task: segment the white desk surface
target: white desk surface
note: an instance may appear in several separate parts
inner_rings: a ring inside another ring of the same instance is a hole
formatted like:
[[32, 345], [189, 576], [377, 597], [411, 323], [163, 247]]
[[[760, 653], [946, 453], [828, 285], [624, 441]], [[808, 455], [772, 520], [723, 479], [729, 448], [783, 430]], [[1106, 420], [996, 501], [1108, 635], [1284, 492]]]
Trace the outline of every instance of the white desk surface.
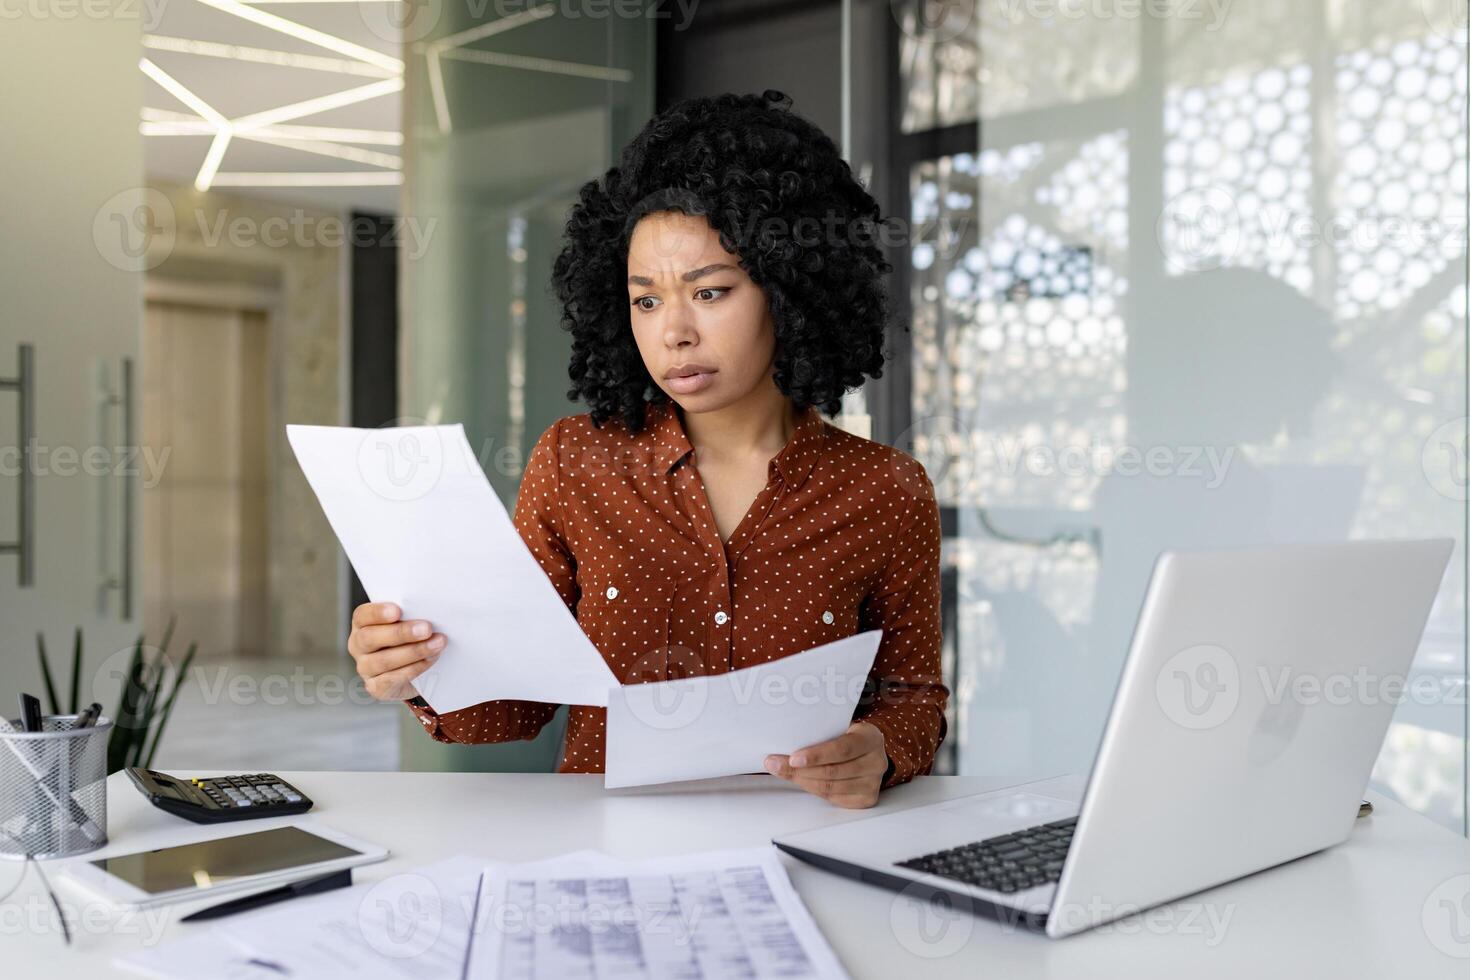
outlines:
[[[1372, 978], [1470, 977], [1470, 842], [1394, 803], [1373, 796], [1376, 812], [1358, 821], [1348, 843], [1089, 933], [1059, 941], [928, 906], [782, 857], [800, 894], [852, 977], [1075, 978]], [[768, 843], [773, 835], [975, 792], [980, 788], [959, 777], [924, 777], [884, 794], [877, 810], [844, 811], [763, 776], [740, 777], [733, 789], [605, 792], [599, 775], [280, 772], [315, 800], [314, 819], [391, 849], [389, 861], [357, 869], [355, 881], [376, 881], [460, 851], [495, 859], [531, 859], [589, 846], [628, 858]], [[160, 909], [109, 922], [72, 889], [57, 889], [73, 913], [74, 947], [65, 948], [33, 870], [20, 890], [0, 905], [0, 976], [21, 980], [129, 975], [110, 964], [113, 956], [209, 928], [207, 923], [178, 925], [176, 917], [210, 902]], [[121, 773], [109, 781], [109, 846], [91, 857], [180, 843], [199, 836], [200, 828], [149, 806]], [[0, 860], [0, 895], [14, 882], [20, 865]], [[293, 821], [279, 818], [235, 824], [243, 832]]]

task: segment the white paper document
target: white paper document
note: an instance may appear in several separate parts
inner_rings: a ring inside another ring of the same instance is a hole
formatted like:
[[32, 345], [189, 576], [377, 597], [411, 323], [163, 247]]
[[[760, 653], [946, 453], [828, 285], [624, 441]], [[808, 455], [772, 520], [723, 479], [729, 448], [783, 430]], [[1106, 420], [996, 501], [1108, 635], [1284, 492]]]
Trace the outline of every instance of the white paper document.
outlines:
[[590, 980], [610, 976], [624, 980], [713, 980], [780, 977], [795, 980], [837, 980], [847, 975], [791, 884], [773, 849], [768, 847], [634, 861], [583, 853], [534, 862], [489, 865], [485, 870], [476, 907], [466, 980]]
[[783, 754], [842, 735], [849, 725], [880, 645], [882, 629], [873, 629], [763, 664], [715, 675], [623, 686], [610, 692], [607, 707], [605, 787], [616, 788], [764, 771], [765, 756]]
[[304, 473], [371, 600], [398, 603], [405, 618], [427, 620], [448, 639], [439, 661], [413, 681], [417, 690], [439, 714], [490, 700], [507, 699], [603, 706], [617, 680], [524, 543], [481, 468], [460, 424], [376, 429], [289, 425], [287, 435]]
[[213, 980], [281, 980], [288, 975], [268, 955], [262, 956], [223, 940], [209, 931], [114, 959], [113, 964], [133, 974], [155, 980], [196, 980], [201, 977], [209, 977]]
[[361, 980], [398, 977], [408, 980], [461, 980], [469, 941], [469, 928], [484, 861], [463, 855], [372, 882], [301, 898], [224, 918], [202, 933], [116, 960], [117, 965], [158, 980], [197, 980], [202, 977], [236, 980], [297, 978], [301, 980]]

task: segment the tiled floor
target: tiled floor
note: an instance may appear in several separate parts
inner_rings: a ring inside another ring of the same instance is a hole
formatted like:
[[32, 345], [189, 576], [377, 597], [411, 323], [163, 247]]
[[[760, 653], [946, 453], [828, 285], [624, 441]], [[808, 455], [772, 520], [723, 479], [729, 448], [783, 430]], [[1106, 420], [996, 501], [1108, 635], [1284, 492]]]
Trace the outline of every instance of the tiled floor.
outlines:
[[308, 770], [396, 770], [399, 765], [399, 718], [403, 709], [396, 704], [376, 702], [366, 695], [347, 661], [296, 662], [258, 661], [216, 662], [192, 666], [153, 763], [155, 769], [182, 774], [197, 770], [220, 769], [243, 771]]

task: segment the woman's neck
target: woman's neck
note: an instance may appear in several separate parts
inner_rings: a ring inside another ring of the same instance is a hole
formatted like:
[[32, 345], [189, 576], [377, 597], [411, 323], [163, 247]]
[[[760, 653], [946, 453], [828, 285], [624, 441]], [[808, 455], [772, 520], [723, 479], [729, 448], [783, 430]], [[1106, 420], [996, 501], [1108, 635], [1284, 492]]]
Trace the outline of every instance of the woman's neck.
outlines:
[[755, 458], [767, 460], [780, 452], [795, 432], [796, 416], [791, 400], [772, 386], [769, 394], [758, 390], [749, 397], [720, 409], [700, 413], [686, 412], [675, 403], [697, 460], [714, 463], [741, 462]]

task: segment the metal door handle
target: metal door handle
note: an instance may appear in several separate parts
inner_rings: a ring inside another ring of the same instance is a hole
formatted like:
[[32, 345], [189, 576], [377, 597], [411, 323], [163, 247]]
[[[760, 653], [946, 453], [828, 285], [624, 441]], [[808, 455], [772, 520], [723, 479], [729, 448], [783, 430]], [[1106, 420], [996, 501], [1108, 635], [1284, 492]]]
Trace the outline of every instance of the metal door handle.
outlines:
[[13, 542], [0, 542], [0, 554], [14, 554], [18, 562], [18, 585], [23, 588], [34, 585], [35, 529], [34, 511], [35, 503], [35, 468], [33, 461], [35, 431], [34, 350], [31, 344], [20, 344], [18, 348], [18, 372], [14, 378], [0, 378], [0, 391], [15, 391], [19, 398], [18, 421], [18, 438], [21, 468], [19, 474], [17, 539]]
[[[134, 530], [133, 526], [135, 482], [129, 473], [123, 471], [122, 510], [120, 520], [121, 539], [120, 574], [108, 578], [104, 584], [106, 588], [120, 591], [121, 616], [124, 621], [132, 620], [134, 590], [133, 569]], [[107, 392], [105, 405], [120, 407], [122, 419], [121, 445], [124, 453], [137, 451], [133, 412], [134, 392], [134, 372], [132, 358], [121, 359], [121, 390], [117, 393]]]

